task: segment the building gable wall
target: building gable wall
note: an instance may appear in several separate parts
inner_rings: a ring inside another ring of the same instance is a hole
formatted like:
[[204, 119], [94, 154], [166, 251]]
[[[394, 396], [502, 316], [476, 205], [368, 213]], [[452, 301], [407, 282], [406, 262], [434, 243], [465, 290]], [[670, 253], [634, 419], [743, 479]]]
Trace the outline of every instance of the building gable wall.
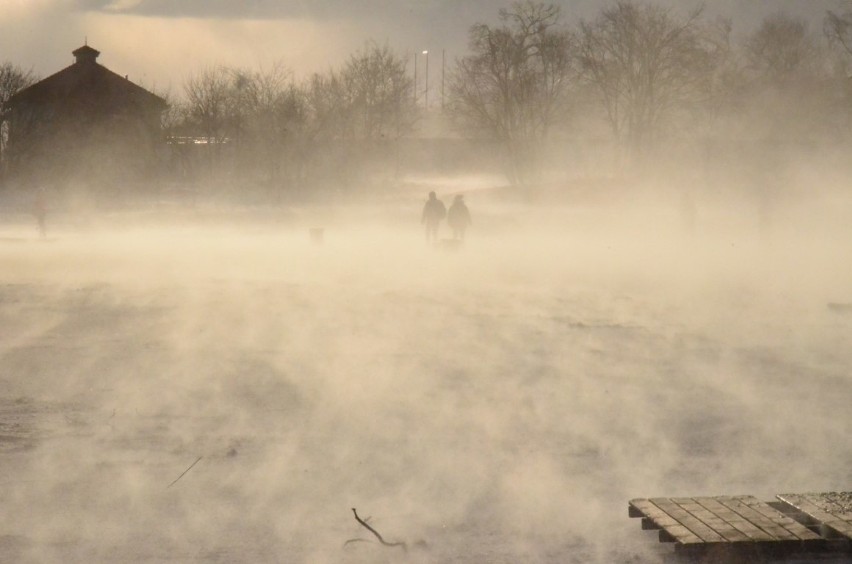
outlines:
[[92, 49], [70, 66], [23, 90], [9, 100], [9, 121], [8, 168], [11, 175], [29, 177], [39, 182], [60, 182], [73, 178], [79, 181], [106, 181], [110, 179], [139, 178], [151, 173], [161, 140], [160, 113], [168, 107], [164, 100], [94, 61], [97, 51]]

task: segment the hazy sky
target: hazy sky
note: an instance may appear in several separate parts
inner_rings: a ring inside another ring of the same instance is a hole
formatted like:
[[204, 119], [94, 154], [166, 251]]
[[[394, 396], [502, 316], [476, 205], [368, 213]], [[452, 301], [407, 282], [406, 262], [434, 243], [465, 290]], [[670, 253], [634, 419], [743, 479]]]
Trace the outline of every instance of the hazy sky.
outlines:
[[[73, 62], [70, 52], [87, 41], [102, 52], [100, 63], [147, 86], [177, 91], [186, 76], [209, 64], [223, 64], [255, 67], [281, 61], [300, 74], [324, 70], [339, 63], [371, 38], [410, 55], [428, 48], [434, 55], [432, 70], [438, 73], [440, 52], [446, 49], [448, 62], [465, 50], [467, 28], [476, 21], [494, 21], [498, 8], [510, 4], [507, 0], [363, 0], [155, 0], [0, 0], [0, 61], [8, 60], [47, 76]], [[734, 17], [738, 31], [747, 30], [767, 14], [782, 11], [809, 19], [813, 30], [819, 30], [824, 11], [844, 5], [842, 0], [705, 0], [708, 16], [723, 15]], [[603, 7], [612, 3], [599, 0], [558, 0], [566, 22], [592, 17]], [[698, 4], [698, 0], [656, 0], [683, 12]]]

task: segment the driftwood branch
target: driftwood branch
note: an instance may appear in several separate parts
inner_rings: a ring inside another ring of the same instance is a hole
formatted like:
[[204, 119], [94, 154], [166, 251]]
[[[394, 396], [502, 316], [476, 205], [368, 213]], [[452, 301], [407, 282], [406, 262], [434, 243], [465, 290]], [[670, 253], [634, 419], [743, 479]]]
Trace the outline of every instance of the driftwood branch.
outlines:
[[[390, 543], [384, 540], [382, 536], [364, 520], [359, 517], [355, 508], [351, 508], [357, 522], [367, 529], [376, 536], [376, 537], [382, 545], [389, 547], [402, 547], [403, 551], [407, 551], [407, 546], [405, 542], [398, 542]], [[353, 539], [345, 543], [355, 542], [360, 539]]]
[[362, 542], [370, 543], [371, 541], [367, 539], [357, 538], [353, 538], [355, 539], [350, 539], [346, 541], [343, 545], [344, 548], [349, 545], [352, 544]]

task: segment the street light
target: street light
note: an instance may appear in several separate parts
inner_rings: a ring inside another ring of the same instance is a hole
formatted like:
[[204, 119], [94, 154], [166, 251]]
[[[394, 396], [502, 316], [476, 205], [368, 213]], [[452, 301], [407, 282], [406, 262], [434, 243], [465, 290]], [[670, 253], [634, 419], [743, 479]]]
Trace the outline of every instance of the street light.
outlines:
[[429, 50], [425, 50], [421, 52], [426, 56], [426, 62], [425, 75], [426, 73], [425, 82], [425, 107], [428, 111], [428, 103], [429, 81]]
[[445, 79], [446, 57], [446, 53], [445, 49], [442, 49], [442, 54], [441, 85], [441, 111], [444, 112], [445, 102]]

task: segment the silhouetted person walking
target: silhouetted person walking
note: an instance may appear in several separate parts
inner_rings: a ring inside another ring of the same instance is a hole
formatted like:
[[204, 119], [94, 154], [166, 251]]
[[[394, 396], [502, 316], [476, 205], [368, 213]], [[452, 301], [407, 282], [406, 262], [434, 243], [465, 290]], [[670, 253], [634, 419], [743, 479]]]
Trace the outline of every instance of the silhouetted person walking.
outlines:
[[446, 208], [442, 201], [436, 198], [436, 193], [433, 191], [429, 193], [429, 198], [424, 206], [422, 214], [421, 223], [425, 225], [427, 242], [437, 242], [438, 227], [440, 223], [446, 215]]
[[453, 203], [450, 207], [448, 213], [448, 223], [453, 231], [453, 238], [460, 241], [464, 240], [466, 230], [472, 223], [470, 213], [463, 199], [463, 195], [460, 194], [455, 196]]
[[37, 189], [33, 203], [33, 214], [37, 220], [40, 236], [45, 238], [46, 234], [46, 217], [47, 209], [46, 194], [44, 188]]

